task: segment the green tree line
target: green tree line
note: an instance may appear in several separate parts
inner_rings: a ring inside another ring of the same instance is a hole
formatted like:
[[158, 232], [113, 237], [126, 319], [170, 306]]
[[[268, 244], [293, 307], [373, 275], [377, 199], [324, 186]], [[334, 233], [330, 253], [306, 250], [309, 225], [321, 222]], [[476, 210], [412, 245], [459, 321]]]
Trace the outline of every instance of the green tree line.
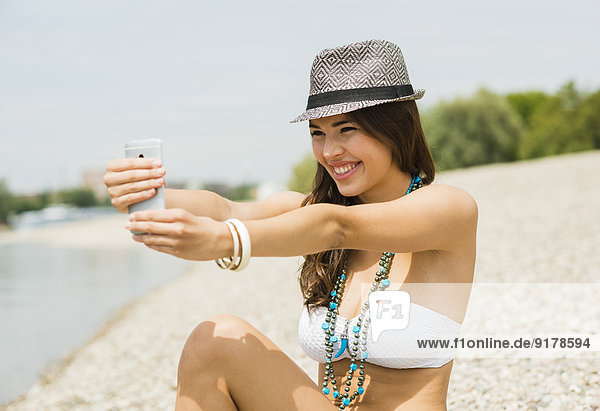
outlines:
[[[422, 114], [422, 124], [437, 167], [439, 171], [498, 162], [507, 162], [588, 150], [600, 149], [600, 90], [589, 93], [578, 90], [573, 81], [565, 83], [554, 95], [536, 90], [499, 95], [485, 88], [480, 89], [470, 97], [463, 97], [441, 102]], [[314, 156], [310, 152], [294, 168], [288, 184], [289, 189], [305, 193], [310, 191], [316, 163]]]
[[508, 162], [600, 148], [600, 90], [592, 93], [585, 93], [577, 89], [574, 82], [567, 82], [553, 95], [538, 91], [521, 92], [499, 95], [483, 88], [469, 98], [459, 98], [449, 102], [443, 102], [424, 113], [423, 122], [425, 132], [438, 168], [444, 170], [498, 162]]

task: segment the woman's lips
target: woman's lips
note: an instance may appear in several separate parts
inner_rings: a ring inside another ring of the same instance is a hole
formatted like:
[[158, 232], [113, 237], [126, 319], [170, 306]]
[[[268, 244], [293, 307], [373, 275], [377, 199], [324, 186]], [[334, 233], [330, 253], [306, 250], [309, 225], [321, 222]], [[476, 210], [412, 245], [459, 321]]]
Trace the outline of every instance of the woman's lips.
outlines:
[[334, 171], [336, 170], [333, 170], [334, 176], [337, 180], [344, 180], [348, 178], [362, 165], [362, 161], [358, 161], [360, 162], [357, 162], [355, 167], [343, 174], [339, 174]]

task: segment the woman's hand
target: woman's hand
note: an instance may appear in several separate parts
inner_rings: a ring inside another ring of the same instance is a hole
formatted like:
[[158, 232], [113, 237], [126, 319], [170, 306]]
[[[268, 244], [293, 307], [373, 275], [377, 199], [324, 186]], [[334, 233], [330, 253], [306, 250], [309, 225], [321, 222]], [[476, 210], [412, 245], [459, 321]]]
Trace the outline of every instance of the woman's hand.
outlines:
[[106, 168], [107, 172], [104, 176], [104, 182], [107, 187], [108, 193], [111, 198], [112, 205], [120, 212], [127, 213], [130, 205], [150, 198], [156, 194], [156, 189], [164, 184], [164, 178], [165, 170], [159, 166], [161, 165], [160, 160], [149, 158], [125, 158], [109, 161]]
[[139, 211], [131, 214], [125, 227], [131, 231], [143, 232], [147, 234], [137, 234], [133, 236], [133, 240], [144, 243], [148, 247], [158, 251], [170, 254], [183, 259], [206, 261], [233, 255], [233, 239], [226, 223], [217, 221], [209, 217], [196, 216], [182, 209], [175, 209]]

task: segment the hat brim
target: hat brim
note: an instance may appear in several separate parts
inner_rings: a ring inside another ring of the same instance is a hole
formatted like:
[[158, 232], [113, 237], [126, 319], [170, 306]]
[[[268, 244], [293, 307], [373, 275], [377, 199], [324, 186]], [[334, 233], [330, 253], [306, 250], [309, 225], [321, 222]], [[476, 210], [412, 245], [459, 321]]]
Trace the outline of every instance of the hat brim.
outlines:
[[294, 123], [298, 122], [341, 114], [367, 107], [385, 103], [412, 100], [417, 100], [423, 97], [425, 90], [423, 89], [417, 89], [414, 94], [411, 95], [393, 99], [379, 100], [368, 100], [353, 102], [341, 103], [319, 107], [307, 110], [289, 122], [290, 123]]

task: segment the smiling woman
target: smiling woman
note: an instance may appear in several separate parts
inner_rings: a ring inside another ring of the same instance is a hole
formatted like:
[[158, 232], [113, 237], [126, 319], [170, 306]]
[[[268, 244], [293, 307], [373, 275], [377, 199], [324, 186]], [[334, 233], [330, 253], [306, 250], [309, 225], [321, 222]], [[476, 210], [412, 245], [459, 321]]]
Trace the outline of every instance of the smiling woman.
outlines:
[[[424, 90], [413, 90], [399, 46], [385, 40], [369, 40], [320, 51], [313, 63], [307, 110], [291, 122], [309, 120], [313, 151], [318, 164], [311, 192], [307, 196], [293, 192], [278, 193], [257, 203], [236, 203], [205, 190], [166, 190], [167, 209], [132, 213], [127, 229], [146, 232], [133, 238], [149, 247], [184, 259], [203, 260], [215, 259], [221, 268], [242, 269], [249, 256], [305, 256], [298, 282], [305, 302], [298, 326], [299, 341], [306, 354], [319, 363], [319, 386], [276, 345], [244, 319], [226, 314], [205, 319], [193, 330], [184, 347], [179, 363], [176, 410], [222, 409], [357, 410], [446, 409], [446, 398], [454, 351], [420, 350], [418, 340], [458, 336], [464, 316], [474, 272], [478, 206], [469, 194], [452, 186], [432, 185], [436, 170], [423, 132], [415, 100], [422, 98]], [[163, 184], [164, 171], [150, 159], [120, 159], [109, 162], [105, 181], [115, 207], [125, 212], [129, 205], [154, 195], [155, 188]], [[399, 307], [407, 313], [408, 323], [404, 328], [388, 329], [375, 341], [369, 309], [369, 296], [397, 296], [389, 291], [409, 293], [409, 300]], [[443, 292], [443, 284], [464, 285], [460, 292]], [[265, 300], [265, 309], [275, 309]]]
[[[434, 180], [435, 168], [421, 125], [418, 110], [413, 100], [373, 106], [343, 114], [313, 120], [309, 122], [312, 138], [313, 152], [318, 162], [317, 176], [329, 174], [337, 181], [357, 182], [357, 177], [349, 180], [350, 175], [367, 171], [374, 174], [370, 181], [382, 181], [381, 176], [387, 172], [396, 173], [406, 187], [406, 174], [420, 174], [424, 184], [429, 184]], [[368, 193], [359, 188], [354, 188], [354, 195], [347, 183], [339, 186], [340, 192], [346, 197], [354, 197], [357, 189], [361, 192], [359, 202], [370, 202]], [[339, 160], [339, 155], [334, 150], [341, 150], [345, 152], [343, 160]], [[396, 189], [390, 195], [388, 199], [397, 197], [400, 190]], [[331, 185], [333, 181], [323, 183]], [[383, 193], [377, 193], [380, 199]], [[348, 171], [347, 166], [354, 167]], [[335, 167], [343, 167], [336, 171]], [[350, 157], [355, 152], [355, 158]]]

